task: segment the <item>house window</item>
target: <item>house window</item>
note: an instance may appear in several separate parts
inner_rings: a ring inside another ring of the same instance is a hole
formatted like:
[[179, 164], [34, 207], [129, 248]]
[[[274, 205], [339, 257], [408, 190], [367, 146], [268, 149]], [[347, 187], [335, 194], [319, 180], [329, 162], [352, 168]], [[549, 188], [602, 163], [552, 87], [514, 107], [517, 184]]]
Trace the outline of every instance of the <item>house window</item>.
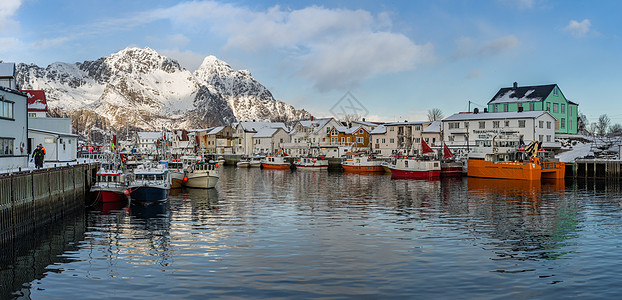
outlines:
[[14, 154], [13, 150], [14, 148], [14, 139], [12, 138], [0, 138], [0, 156], [10, 156]]
[[561, 104], [561, 113], [565, 113], [565, 104]]
[[493, 121], [493, 128], [497, 128], [501, 127], [498, 125], [500, 125], [500, 121]]
[[415, 143], [420, 143], [420, 138], [415, 138]]
[[561, 128], [564, 129], [565, 129], [565, 118], [561, 118]]
[[539, 121], [539, 126], [540, 128], [544, 128], [544, 121]]
[[36, 117], [36, 113], [30, 113], [29, 111], [28, 116], [29, 117]]
[[554, 113], [558, 113], [559, 111], [559, 105], [558, 103], [554, 103], [553, 106], [553, 111]]
[[485, 121], [480, 121], [479, 124], [479, 129], [485, 129]]
[[504, 127], [509, 127], [509, 124], [510, 122], [506, 120], [505, 122], [504, 120]]
[[571, 131], [572, 129], [572, 121], [573, 120], [569, 119], [568, 123], [568, 127]]
[[546, 141], [549, 142], [551, 142], [551, 135], [547, 135], [546, 137]]
[[520, 128], [525, 128], [525, 125], [526, 121], [524, 120], [520, 120], [518, 121], [519, 127]]
[[551, 107], [550, 103], [546, 103], [546, 111], [550, 112], [551, 110], [551, 108], [550, 105]]
[[6, 100], [5, 100], [4, 96], [0, 97], [0, 118], [13, 119], [14, 117], [14, 102], [12, 101]]
[[390, 127], [390, 130], [389, 131], [393, 132], [394, 131], [394, 127]]
[[359, 131], [359, 134], [363, 134], [363, 130], [361, 128]]
[[386, 139], [384, 137], [382, 140], [382, 143], [386, 143]]
[[454, 136], [452, 135], [448, 137], [448, 140], [452, 142], [454, 141]]
[[464, 122], [464, 128], [468, 129], [469, 127], [469, 122]]
[[364, 138], [362, 137], [358, 137], [357, 136], [356, 141], [358, 144], [363, 144], [364, 142]]
[[531, 102], [530, 104], [529, 102], [529, 110], [534, 111], [535, 109], [535, 103]]
[[509, 110], [509, 104], [504, 104], [504, 112], [508, 112]]
[[556, 96], [558, 96], [558, 88], [556, 87], [554, 87], [553, 94]]
[[350, 137], [347, 137], [347, 142], [349, 145], [350, 141]]
[[379, 144], [379, 139], [376, 139], [376, 144]]
[[345, 142], [345, 137], [341, 137], [341, 143], [344, 144]]
[[420, 125], [416, 125], [415, 128], [416, 131], [420, 131], [421, 130], [421, 126]]
[[389, 141], [390, 144], [394, 144], [394, 138], [391, 138]]
[[498, 105], [493, 105], [493, 112], [498, 112]]
[[539, 135], [539, 141], [542, 142], [543, 142], [543, 135]]
[[547, 129], [551, 129], [551, 122], [549, 121], [547, 121]]

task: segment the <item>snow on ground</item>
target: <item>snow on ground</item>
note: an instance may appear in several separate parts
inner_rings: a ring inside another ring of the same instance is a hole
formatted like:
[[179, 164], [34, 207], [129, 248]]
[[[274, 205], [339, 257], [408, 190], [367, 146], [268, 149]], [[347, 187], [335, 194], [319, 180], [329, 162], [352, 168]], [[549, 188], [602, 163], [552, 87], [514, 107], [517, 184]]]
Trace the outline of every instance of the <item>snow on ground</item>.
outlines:
[[[42, 169], [60, 167], [71, 165], [86, 164], [92, 163], [96, 163], [99, 161], [82, 158], [78, 158], [76, 161], [68, 162], [44, 162]], [[21, 171], [23, 172], [33, 171], [36, 170], [35, 166], [33, 161], [29, 161], [28, 168], [22, 168]], [[9, 173], [15, 173], [21, 170], [17, 169], [6, 169], [0, 170], [0, 174]]]
[[572, 148], [565, 152], [561, 153], [555, 156], [562, 162], [574, 162], [576, 158], [581, 158], [588, 155], [593, 154], [591, 151], [591, 144], [587, 143], [577, 143], [576, 145], [572, 146]]

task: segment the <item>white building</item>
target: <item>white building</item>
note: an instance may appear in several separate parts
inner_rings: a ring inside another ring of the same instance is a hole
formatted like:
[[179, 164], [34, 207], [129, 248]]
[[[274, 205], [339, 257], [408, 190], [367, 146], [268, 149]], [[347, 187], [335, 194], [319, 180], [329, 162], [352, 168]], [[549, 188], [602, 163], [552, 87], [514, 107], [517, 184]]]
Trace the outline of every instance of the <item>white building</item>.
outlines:
[[284, 144], [289, 142], [290, 135], [287, 131], [282, 128], [263, 128], [258, 131], [252, 138], [253, 142], [253, 154], [275, 154], [282, 148]]
[[257, 132], [263, 128], [281, 128], [286, 131], [287, 129], [284, 123], [278, 122], [240, 122], [232, 124], [233, 131], [233, 153], [238, 154], [245, 155], [249, 155], [253, 154], [254, 148], [253, 137]]
[[10, 89], [18, 89], [17, 84], [15, 63], [0, 63], [0, 86], [6, 87]]
[[[0, 85], [0, 170], [23, 168], [28, 167], [28, 155], [29, 154], [28, 139], [27, 95], [17, 90]], [[0, 84], [10, 83], [10, 80], [6, 80], [0, 77]]]
[[172, 143], [174, 139], [174, 135], [169, 132], [137, 132], [136, 139], [137, 151], [141, 153], [148, 154], [157, 154], [158, 149], [161, 149], [165, 140], [165, 134], [167, 138], [166, 140], [167, 144], [166, 146], [169, 147], [168, 142]]
[[371, 136], [372, 152], [373, 152], [386, 157], [393, 155], [414, 155], [421, 154], [422, 146], [423, 131], [433, 122], [425, 121], [419, 122], [401, 122], [387, 123], [374, 128], [371, 132]]
[[443, 119], [444, 141], [451, 149], [470, 149], [476, 146], [478, 142], [499, 134], [516, 134], [523, 137], [523, 141], [527, 144], [532, 141], [536, 140], [542, 142], [542, 146], [546, 148], [559, 148], [560, 144], [555, 141], [555, 129], [556, 119], [549, 113], [545, 111], [522, 111], [524, 112], [470, 113], [458, 113]]
[[67, 162], [76, 161], [78, 147], [77, 142], [78, 136], [72, 133], [72, 119], [66, 118], [29, 117], [28, 122], [29, 144], [32, 145], [33, 151], [37, 144], [42, 144], [46, 150], [45, 161], [60, 162]]
[[290, 142], [285, 144], [283, 147], [287, 153], [293, 156], [316, 155], [324, 154], [320, 147], [322, 145], [330, 144], [330, 135], [331, 129], [343, 125], [332, 118], [323, 118], [321, 119], [304, 120], [296, 122], [290, 135]]

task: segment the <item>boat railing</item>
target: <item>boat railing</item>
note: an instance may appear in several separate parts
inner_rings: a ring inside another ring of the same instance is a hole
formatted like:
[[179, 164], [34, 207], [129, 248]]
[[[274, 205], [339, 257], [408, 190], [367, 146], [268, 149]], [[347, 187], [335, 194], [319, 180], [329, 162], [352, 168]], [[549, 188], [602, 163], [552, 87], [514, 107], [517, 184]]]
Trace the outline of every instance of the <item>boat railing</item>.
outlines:
[[542, 169], [557, 169], [558, 167], [561, 163], [557, 162], [542, 162]]

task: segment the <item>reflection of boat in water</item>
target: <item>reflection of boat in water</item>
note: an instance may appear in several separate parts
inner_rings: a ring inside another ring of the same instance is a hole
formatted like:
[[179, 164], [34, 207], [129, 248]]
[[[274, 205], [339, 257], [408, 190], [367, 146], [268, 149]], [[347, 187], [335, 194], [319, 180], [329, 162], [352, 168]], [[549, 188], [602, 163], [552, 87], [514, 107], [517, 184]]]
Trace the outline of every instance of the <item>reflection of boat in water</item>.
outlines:
[[548, 161], [543, 157], [545, 153], [540, 148], [540, 143], [536, 141], [532, 141], [529, 146], [523, 148], [521, 139], [515, 135], [502, 135], [483, 140], [478, 141], [478, 147], [471, 152], [467, 164], [467, 173], [469, 177], [493, 178], [503, 179], [530, 180], [538, 181], [542, 179], [563, 179], [565, 175], [565, 166], [563, 162]]
[[481, 178], [473, 177], [469, 177], [467, 180], [469, 192], [475, 192], [483, 194], [519, 195], [536, 195], [540, 197], [542, 190], [553, 191], [551, 192], [562, 193], [565, 189], [565, 182], [563, 179], [557, 180], [543, 180], [542, 182], [538, 181], [524, 180], [502, 179]]
[[346, 152], [345, 155], [345, 160], [341, 164], [345, 172], [378, 172], [382, 173], [386, 171], [382, 165], [383, 160], [379, 160], [374, 157], [361, 152]]
[[108, 202], [99, 201], [94, 208], [95, 209], [101, 212], [99, 213], [103, 215], [108, 215], [115, 211], [124, 211], [127, 209], [128, 203], [127, 198], [124, 198], [124, 201]]
[[149, 219], [168, 218], [168, 202], [154, 202], [152, 203], [132, 203], [129, 208], [130, 214], [135, 217], [142, 219]]

